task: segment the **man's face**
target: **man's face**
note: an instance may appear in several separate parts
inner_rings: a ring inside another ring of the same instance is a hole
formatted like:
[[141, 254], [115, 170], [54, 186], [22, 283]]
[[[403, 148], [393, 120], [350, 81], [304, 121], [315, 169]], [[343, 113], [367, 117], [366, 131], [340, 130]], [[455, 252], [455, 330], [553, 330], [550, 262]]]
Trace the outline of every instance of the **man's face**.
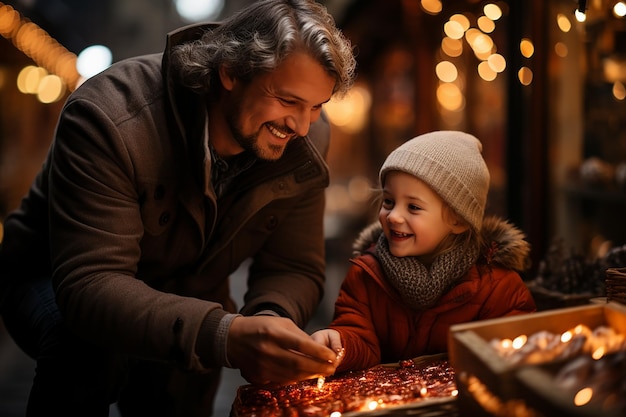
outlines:
[[260, 158], [266, 160], [276, 160], [281, 157], [288, 142], [294, 138], [307, 134], [311, 123], [319, 118], [323, 103], [330, 100], [335, 83], [335, 79], [325, 71], [319, 63], [304, 53], [293, 53], [272, 72], [258, 76], [248, 83], [230, 77], [226, 82], [222, 79], [226, 92], [223, 103], [226, 121], [236, 149], [251, 151]]

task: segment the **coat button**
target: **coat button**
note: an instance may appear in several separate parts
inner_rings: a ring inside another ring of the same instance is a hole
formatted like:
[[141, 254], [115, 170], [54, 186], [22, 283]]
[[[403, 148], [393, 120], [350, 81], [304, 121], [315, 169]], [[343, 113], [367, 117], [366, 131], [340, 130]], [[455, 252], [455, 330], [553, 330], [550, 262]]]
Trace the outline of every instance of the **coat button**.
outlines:
[[157, 185], [157, 186], [155, 189], [154, 194], [153, 196], [155, 200], [162, 200], [165, 194], [165, 187], [162, 185]]
[[166, 211], [161, 214], [159, 218], [159, 225], [163, 226], [167, 224], [169, 222], [170, 218], [170, 213]]
[[269, 230], [271, 230], [275, 229], [278, 224], [278, 220], [277, 217], [272, 215], [273, 216], [269, 216], [266, 223], [266, 228]]

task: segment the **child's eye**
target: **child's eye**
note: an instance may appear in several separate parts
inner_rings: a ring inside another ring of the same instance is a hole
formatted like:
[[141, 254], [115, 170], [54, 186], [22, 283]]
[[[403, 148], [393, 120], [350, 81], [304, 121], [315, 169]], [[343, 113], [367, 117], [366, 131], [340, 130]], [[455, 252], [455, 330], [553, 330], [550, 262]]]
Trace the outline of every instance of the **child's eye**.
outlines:
[[409, 206], [409, 210], [412, 211], [417, 211], [421, 210], [421, 207], [413, 204], [410, 204]]
[[386, 209], [390, 209], [393, 208], [394, 203], [393, 202], [391, 199], [383, 199], [382, 202], [382, 207]]

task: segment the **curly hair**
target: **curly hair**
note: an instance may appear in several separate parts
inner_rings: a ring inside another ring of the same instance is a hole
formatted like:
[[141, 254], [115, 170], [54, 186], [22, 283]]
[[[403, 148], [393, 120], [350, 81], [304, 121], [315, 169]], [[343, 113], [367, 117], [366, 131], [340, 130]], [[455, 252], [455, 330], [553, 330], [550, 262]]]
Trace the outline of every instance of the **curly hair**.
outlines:
[[226, 66], [233, 76], [244, 81], [249, 81], [259, 74], [272, 71], [288, 56], [295, 52], [304, 51], [319, 62], [336, 81], [332, 94], [341, 95], [346, 93], [354, 83], [356, 62], [350, 42], [336, 26], [333, 18], [324, 6], [312, 0], [260, 0], [241, 10], [208, 31], [198, 40], [177, 46], [173, 51], [172, 60], [182, 84], [201, 94], [208, 93], [213, 82], [217, 80], [217, 70], [222, 65]]

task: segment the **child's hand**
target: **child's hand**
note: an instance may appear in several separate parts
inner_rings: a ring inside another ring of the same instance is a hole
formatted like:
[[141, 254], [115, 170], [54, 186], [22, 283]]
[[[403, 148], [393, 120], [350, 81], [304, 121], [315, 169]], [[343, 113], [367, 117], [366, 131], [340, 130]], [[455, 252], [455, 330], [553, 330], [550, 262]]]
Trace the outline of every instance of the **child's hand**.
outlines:
[[337, 358], [339, 361], [343, 356], [343, 348], [340, 335], [338, 331], [331, 329], [324, 329], [314, 332], [311, 336], [313, 340], [330, 348], [339, 355]]

